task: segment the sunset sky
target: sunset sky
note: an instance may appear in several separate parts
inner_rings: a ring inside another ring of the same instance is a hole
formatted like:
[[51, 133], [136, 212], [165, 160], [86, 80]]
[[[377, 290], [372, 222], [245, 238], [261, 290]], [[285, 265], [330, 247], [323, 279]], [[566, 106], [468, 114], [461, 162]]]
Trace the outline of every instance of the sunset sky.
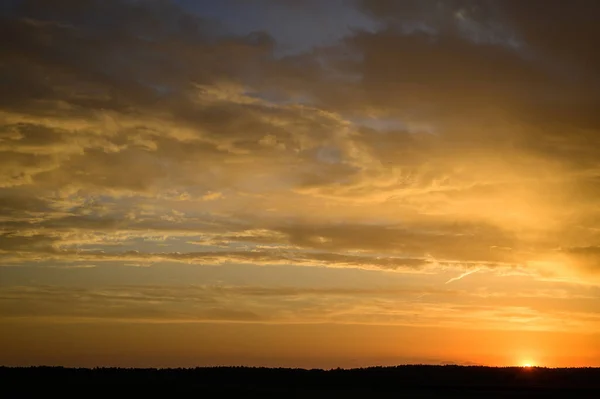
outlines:
[[569, 366], [600, 366], [600, 6], [597, 0], [2, 0], [0, 8], [0, 365], [25, 365], [187, 367], [209, 365], [247, 365], [331, 368], [408, 363]]

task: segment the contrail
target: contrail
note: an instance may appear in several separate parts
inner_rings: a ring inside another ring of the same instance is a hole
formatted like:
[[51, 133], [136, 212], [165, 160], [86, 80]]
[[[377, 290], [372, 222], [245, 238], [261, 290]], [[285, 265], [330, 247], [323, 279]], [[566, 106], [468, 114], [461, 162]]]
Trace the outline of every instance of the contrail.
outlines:
[[450, 283], [461, 279], [471, 274], [475, 273], [481, 269], [477, 268], [465, 272], [462, 274], [456, 277], [452, 278], [445, 282], [445, 284], [449, 284]]

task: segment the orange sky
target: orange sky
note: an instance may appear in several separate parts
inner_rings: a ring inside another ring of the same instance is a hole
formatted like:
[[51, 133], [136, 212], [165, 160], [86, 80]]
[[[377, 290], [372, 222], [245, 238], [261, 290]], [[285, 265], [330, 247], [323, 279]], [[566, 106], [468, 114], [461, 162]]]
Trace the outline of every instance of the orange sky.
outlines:
[[134, 2], [11, 0], [0, 6], [0, 35], [15, 38], [0, 50], [0, 256], [0, 364], [179, 366], [235, 364], [304, 367], [342, 367], [406, 363], [571, 366], [600, 366], [600, 79], [597, 47], [599, 3], [585, 0], [475, 1], [464, 0], [242, 1], [179, 0]]
[[197, 366], [243, 364], [276, 367], [331, 368], [340, 367], [344, 368], [409, 363], [452, 364], [474, 364], [498, 366], [509, 366], [530, 364], [550, 367], [597, 366], [599, 334], [580, 333], [511, 331], [382, 325], [302, 324], [214, 323], [195, 322], [189, 323], [165, 323], [97, 321], [60, 322], [47, 320], [37, 320], [17, 323], [2, 323], [2, 338], [7, 348], [2, 355], [5, 363], [22, 365], [55, 364], [79, 367], [92, 367], [99, 365], [134, 367], [193, 367]]

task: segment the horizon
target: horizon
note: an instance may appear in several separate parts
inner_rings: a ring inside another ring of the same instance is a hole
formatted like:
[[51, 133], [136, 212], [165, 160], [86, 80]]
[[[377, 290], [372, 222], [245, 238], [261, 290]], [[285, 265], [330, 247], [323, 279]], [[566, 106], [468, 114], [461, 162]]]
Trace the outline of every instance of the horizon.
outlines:
[[476, 364], [488, 367], [600, 367], [600, 56], [598, 50], [600, 2], [592, 0], [99, 0], [4, 0], [0, 6], [0, 34], [7, 39], [0, 56], [0, 365], [171, 367], [230, 365], [335, 369], [402, 364]]
[[512, 369], [522, 369], [524, 372], [527, 369], [554, 370], [600, 370], [600, 367], [592, 366], [570, 366], [558, 367], [536, 366], [495, 366], [473, 365], [449, 364], [399, 364], [394, 366], [370, 366], [347, 368], [342, 367], [328, 368], [279, 367], [232, 365], [201, 366], [191, 367], [122, 367], [116, 366], [72, 367], [44, 365], [18, 366], [0, 366], [0, 369], [46, 369], [79, 370], [100, 371], [104, 370], [155, 371], [190, 371], [206, 369], [241, 369], [264, 370], [295, 371], [318, 372], [354, 371], [377, 369], [395, 369], [404, 367], [409, 368], [448, 368], [452, 367], [461, 368]]

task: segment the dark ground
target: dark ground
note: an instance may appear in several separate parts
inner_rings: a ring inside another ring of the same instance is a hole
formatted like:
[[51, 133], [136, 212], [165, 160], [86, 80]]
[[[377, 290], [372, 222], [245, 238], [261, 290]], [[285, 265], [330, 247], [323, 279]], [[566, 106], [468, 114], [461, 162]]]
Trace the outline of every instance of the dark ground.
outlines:
[[130, 369], [110, 368], [82, 369], [51, 367], [12, 368], [0, 367], [1, 398], [56, 397], [162, 397], [175, 398], [179, 397], [302, 398], [368, 398], [415, 397], [508, 398], [557, 397], [600, 398], [600, 368], [582, 368], [560, 369], [536, 368], [527, 369], [518, 367], [496, 368], [473, 366], [415, 366], [381, 367], [346, 370], [314, 370], [232, 367], [181, 369]]

